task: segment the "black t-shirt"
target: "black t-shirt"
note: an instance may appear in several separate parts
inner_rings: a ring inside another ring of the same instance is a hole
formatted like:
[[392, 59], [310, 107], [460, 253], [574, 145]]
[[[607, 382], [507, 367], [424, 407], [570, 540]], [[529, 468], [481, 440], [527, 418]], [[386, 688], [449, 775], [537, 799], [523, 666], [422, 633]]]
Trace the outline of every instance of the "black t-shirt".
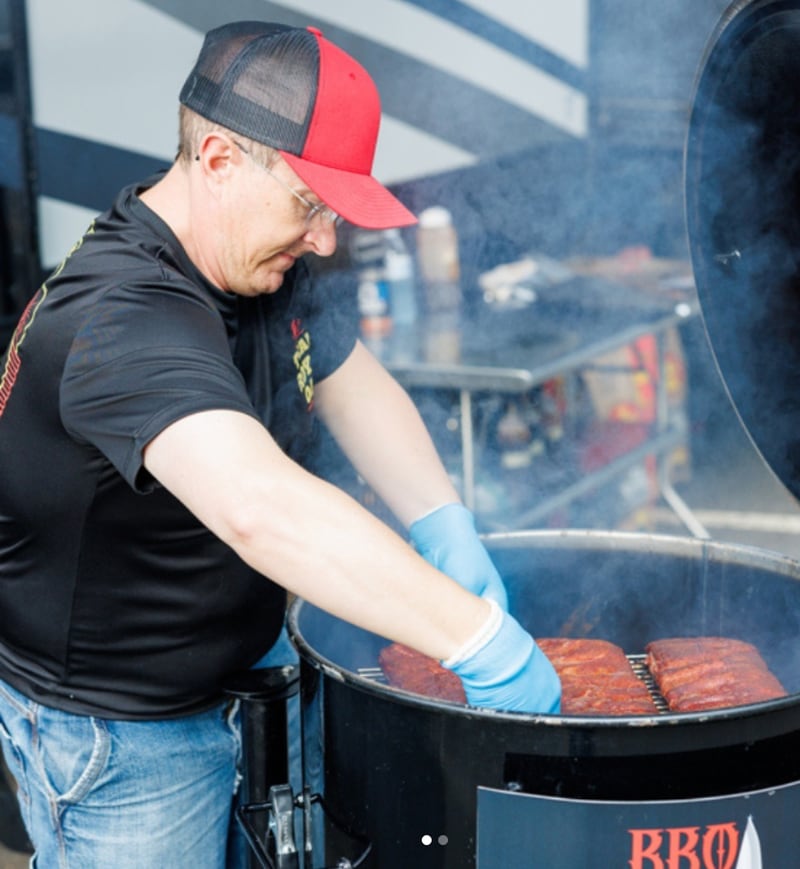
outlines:
[[226, 676], [257, 661], [275, 640], [282, 621], [286, 593], [246, 565], [149, 476], [142, 464], [142, 448], [173, 421], [205, 409], [231, 409], [259, 418], [290, 457], [301, 462], [313, 431], [313, 385], [336, 369], [353, 349], [357, 325], [317, 298], [305, 264], [298, 262], [277, 293], [248, 299], [218, 290], [197, 271], [168, 227], [139, 200], [133, 187], [123, 190], [112, 209], [99, 218], [32, 299], [19, 324], [0, 367], [0, 676], [28, 695], [57, 708], [121, 718], [167, 717], [192, 712], [217, 700]]

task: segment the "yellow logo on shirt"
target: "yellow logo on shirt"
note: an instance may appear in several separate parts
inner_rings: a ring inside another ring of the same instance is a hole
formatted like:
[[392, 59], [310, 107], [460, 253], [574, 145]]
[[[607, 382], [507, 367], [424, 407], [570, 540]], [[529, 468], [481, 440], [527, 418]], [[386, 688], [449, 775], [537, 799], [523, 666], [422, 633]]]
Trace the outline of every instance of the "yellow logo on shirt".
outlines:
[[303, 328], [300, 320], [296, 319], [291, 323], [292, 333], [295, 343], [295, 349], [293, 355], [293, 362], [297, 373], [296, 376], [298, 388], [304, 399], [308, 410], [313, 408], [314, 388], [314, 380], [311, 359], [311, 337], [309, 331]]

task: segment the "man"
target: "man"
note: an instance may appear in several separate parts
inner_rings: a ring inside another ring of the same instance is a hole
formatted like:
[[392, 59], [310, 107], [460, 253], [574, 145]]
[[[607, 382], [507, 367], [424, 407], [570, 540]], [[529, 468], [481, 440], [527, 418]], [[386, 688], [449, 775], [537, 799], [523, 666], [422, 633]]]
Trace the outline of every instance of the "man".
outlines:
[[[238, 22], [210, 32], [181, 94], [181, 138], [178, 159], [166, 173], [123, 191], [31, 300], [7, 350], [0, 385], [0, 728], [6, 760], [19, 782], [20, 806], [41, 867], [223, 867], [239, 748], [235, 717], [221, 696], [226, 677], [259, 661], [280, 633], [287, 589], [346, 620], [441, 659], [461, 677], [470, 703], [514, 710], [556, 712], [561, 692], [554, 672], [529, 635], [505, 611], [505, 590], [407, 395], [357, 340], [354, 326], [316, 298], [302, 256], [334, 253], [338, 216], [369, 229], [411, 224], [415, 218], [370, 175], [380, 116], [378, 94], [366, 71], [318, 32], [258, 22]], [[301, 468], [314, 409], [350, 460], [406, 527], [420, 554], [349, 496]]]

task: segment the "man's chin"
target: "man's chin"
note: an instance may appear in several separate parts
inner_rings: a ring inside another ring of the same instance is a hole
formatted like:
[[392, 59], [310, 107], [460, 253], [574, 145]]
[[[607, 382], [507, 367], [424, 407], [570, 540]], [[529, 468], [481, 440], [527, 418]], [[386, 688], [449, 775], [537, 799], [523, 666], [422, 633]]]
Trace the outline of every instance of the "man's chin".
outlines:
[[262, 286], [255, 290], [256, 294], [269, 294], [277, 292], [282, 286], [284, 282], [285, 274], [281, 272], [276, 272], [272, 271], [268, 275]]

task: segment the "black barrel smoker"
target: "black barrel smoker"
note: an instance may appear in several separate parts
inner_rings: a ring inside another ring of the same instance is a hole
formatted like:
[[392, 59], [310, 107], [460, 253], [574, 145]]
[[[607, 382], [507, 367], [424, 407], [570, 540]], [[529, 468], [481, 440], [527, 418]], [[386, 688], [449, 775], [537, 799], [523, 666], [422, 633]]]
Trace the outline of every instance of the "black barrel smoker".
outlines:
[[[800, 564], [765, 551], [692, 539], [586, 531], [535, 531], [489, 536], [486, 541], [509, 590], [511, 611], [537, 636], [596, 636], [620, 644], [635, 663], [649, 640], [665, 636], [725, 635], [754, 642], [791, 695], [775, 702], [706, 712], [627, 717], [532, 716], [471, 709], [398, 691], [382, 684], [377, 668], [378, 652], [386, 641], [339, 621], [302, 601], [290, 613], [290, 630], [301, 654], [307, 780], [335, 810], [336, 823], [323, 821], [326, 867], [343, 855], [355, 862], [367, 840], [372, 850], [361, 865], [383, 869], [451, 869], [517, 867], [630, 867], [634, 869], [734, 866], [751, 815], [768, 866], [789, 866], [800, 844], [798, 825], [782, 826], [800, 804]], [[705, 834], [716, 861], [702, 863]], [[679, 862], [681, 851], [701, 862]]]
[[[800, 564], [771, 552], [703, 540], [597, 532], [529, 532], [486, 537], [490, 551], [508, 586], [512, 611], [534, 635], [602, 637], [618, 643], [635, 662], [649, 640], [670, 636], [726, 635], [754, 642], [790, 694], [780, 700], [710, 712], [615, 718], [505, 714], [434, 701], [390, 688], [381, 681], [377, 660], [383, 641], [298, 600], [290, 610], [290, 634], [300, 654], [305, 787], [302, 794], [289, 794], [279, 785], [241, 812], [246, 825], [258, 811], [267, 811], [266, 832], [254, 835], [257, 866], [296, 867], [304, 850], [306, 868], [359, 866], [383, 869], [515, 869], [521, 867], [668, 869], [753, 869], [797, 866], [800, 836]], [[800, 492], [800, 344], [793, 334], [800, 317], [798, 252], [800, 248], [800, 75], [800, 0], [739, 0], [728, 9], [712, 37], [697, 78], [686, 150], [686, 212], [693, 267], [707, 331], [722, 378], [750, 436], [776, 474], [796, 496]], [[302, 848], [295, 847], [286, 813], [302, 807], [310, 827]]]

